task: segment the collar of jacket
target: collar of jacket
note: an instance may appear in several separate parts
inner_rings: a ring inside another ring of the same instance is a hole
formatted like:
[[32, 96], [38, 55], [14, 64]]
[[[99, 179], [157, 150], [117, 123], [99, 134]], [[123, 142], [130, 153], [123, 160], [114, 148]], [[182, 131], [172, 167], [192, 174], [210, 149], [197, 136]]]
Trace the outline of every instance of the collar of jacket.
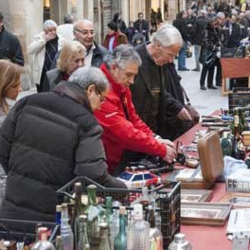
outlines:
[[112, 90], [114, 92], [119, 96], [121, 97], [125, 92], [126, 92], [127, 88], [116, 82], [115, 81], [108, 70], [105, 64], [103, 63], [100, 67], [100, 68], [106, 76], [110, 84], [111, 84]]
[[93, 113], [90, 103], [86, 94], [84, 90], [79, 86], [75, 84], [72, 84], [66, 81], [61, 81], [59, 84], [54, 87], [53, 92], [59, 93], [61, 96], [65, 95], [76, 101], [81, 104], [92, 113]]

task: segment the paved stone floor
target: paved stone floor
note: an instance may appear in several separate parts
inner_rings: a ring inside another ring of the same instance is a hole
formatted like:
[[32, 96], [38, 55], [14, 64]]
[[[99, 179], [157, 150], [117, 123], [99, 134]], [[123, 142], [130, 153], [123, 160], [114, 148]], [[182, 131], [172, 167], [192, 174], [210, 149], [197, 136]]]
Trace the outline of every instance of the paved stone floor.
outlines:
[[[199, 84], [200, 72], [188, 71], [180, 71], [178, 72], [182, 78], [181, 82], [183, 86], [184, 86], [193, 106], [198, 110], [201, 115], [208, 115], [212, 113], [214, 111], [218, 109], [223, 108], [225, 109], [228, 108], [228, 97], [226, 96], [222, 97], [220, 93], [220, 89], [216, 90], [209, 89], [205, 91], [201, 90]], [[187, 63], [186, 61], [187, 68], [192, 69], [194, 68], [194, 65], [195, 61], [193, 57], [191, 58], [187, 58]], [[28, 91], [22, 91], [19, 96], [18, 99], [22, 98], [24, 96], [32, 94], [36, 92], [35, 88], [30, 90]]]
[[[182, 78], [181, 82], [185, 89], [190, 99], [192, 105], [198, 110], [201, 115], [208, 115], [212, 113], [212, 112], [221, 108], [226, 109], [228, 108], [228, 97], [226, 96], [222, 97], [220, 93], [220, 88], [216, 90], [210, 89], [205, 90], [200, 90], [200, 86], [199, 81], [201, 72], [189, 71], [178, 71], [179, 74]], [[187, 68], [191, 69], [195, 68], [195, 61], [194, 57], [190, 58], [187, 58], [186, 64]]]

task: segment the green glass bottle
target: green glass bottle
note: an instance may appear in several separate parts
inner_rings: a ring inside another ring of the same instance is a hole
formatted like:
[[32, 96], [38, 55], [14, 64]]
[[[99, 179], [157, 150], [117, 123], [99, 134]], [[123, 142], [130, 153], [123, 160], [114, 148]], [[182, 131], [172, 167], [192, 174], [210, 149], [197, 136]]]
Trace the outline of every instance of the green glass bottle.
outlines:
[[221, 139], [221, 144], [223, 155], [224, 156], [228, 155], [229, 156], [233, 155], [232, 154], [232, 142], [230, 138], [229, 137], [229, 132], [225, 131], [224, 133], [223, 131], [223, 135]]
[[234, 127], [232, 143], [232, 157], [236, 159], [240, 159], [240, 154], [238, 146], [239, 141], [240, 141], [239, 124], [239, 117], [240, 116], [236, 115], [234, 117]]
[[127, 221], [126, 213], [126, 209], [123, 205], [119, 210], [120, 213], [119, 218], [119, 232], [117, 236], [115, 237], [114, 246], [114, 250], [127, 250], [127, 242], [126, 225], [126, 219]]
[[101, 222], [104, 222], [106, 217], [106, 212], [97, 202], [96, 193], [97, 187], [94, 185], [90, 185], [87, 187], [88, 199], [88, 205], [84, 212], [87, 216], [87, 230], [89, 242], [91, 250], [97, 249], [100, 245], [100, 226]]

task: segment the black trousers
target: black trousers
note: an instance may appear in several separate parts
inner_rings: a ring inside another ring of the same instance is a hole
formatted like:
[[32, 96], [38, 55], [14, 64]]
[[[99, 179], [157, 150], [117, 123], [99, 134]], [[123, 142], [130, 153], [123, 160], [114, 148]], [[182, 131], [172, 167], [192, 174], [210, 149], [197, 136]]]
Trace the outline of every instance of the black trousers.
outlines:
[[203, 65], [202, 68], [200, 79], [200, 86], [205, 86], [205, 81], [207, 76], [207, 86], [209, 87], [213, 86], [214, 70], [215, 67], [208, 68], [207, 66]]

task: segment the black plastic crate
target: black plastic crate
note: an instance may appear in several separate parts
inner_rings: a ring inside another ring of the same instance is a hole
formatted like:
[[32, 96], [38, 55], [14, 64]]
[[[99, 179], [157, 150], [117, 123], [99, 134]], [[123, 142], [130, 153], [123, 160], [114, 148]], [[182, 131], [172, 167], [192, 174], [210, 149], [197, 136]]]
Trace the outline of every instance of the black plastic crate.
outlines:
[[233, 88], [233, 92], [228, 94], [228, 102], [229, 112], [232, 113], [234, 108], [237, 107], [244, 107], [250, 104], [250, 88], [246, 88], [242, 87], [244, 88]]
[[[37, 224], [41, 224], [43, 227], [47, 227], [51, 232], [49, 239], [52, 242], [54, 242], [56, 234], [57, 234], [59, 227], [59, 226], [54, 223], [46, 222], [34, 221], [20, 220], [4, 219], [0, 219], [0, 239], [3, 239], [9, 241], [24, 242], [24, 245], [29, 245], [34, 242], [35, 242], [36, 236], [36, 228]], [[18, 231], [13, 229], [17, 226], [18, 225]]]
[[[181, 187], [179, 182], [174, 182], [170, 183], [165, 183], [156, 189], [157, 195], [156, 201], [159, 207], [159, 211], [161, 215], [161, 231], [163, 235], [163, 239], [164, 249], [167, 249], [175, 234], [180, 231], [180, 189]], [[142, 192], [139, 188], [138, 190], [134, 189], [124, 189], [106, 188], [89, 179], [85, 177], [77, 177], [63, 187], [57, 191], [58, 197], [58, 204], [65, 202], [69, 202], [70, 199], [74, 199], [72, 195], [74, 191], [74, 183], [81, 182], [83, 186], [83, 192], [86, 193], [88, 185], [93, 184], [97, 186], [97, 196], [103, 198], [107, 196], [112, 196], [113, 200], [117, 200], [121, 202], [129, 210], [131, 210], [130, 204], [133, 199], [142, 195]], [[144, 206], [144, 211], [146, 211], [146, 206]], [[149, 189], [149, 193], [151, 192]]]

